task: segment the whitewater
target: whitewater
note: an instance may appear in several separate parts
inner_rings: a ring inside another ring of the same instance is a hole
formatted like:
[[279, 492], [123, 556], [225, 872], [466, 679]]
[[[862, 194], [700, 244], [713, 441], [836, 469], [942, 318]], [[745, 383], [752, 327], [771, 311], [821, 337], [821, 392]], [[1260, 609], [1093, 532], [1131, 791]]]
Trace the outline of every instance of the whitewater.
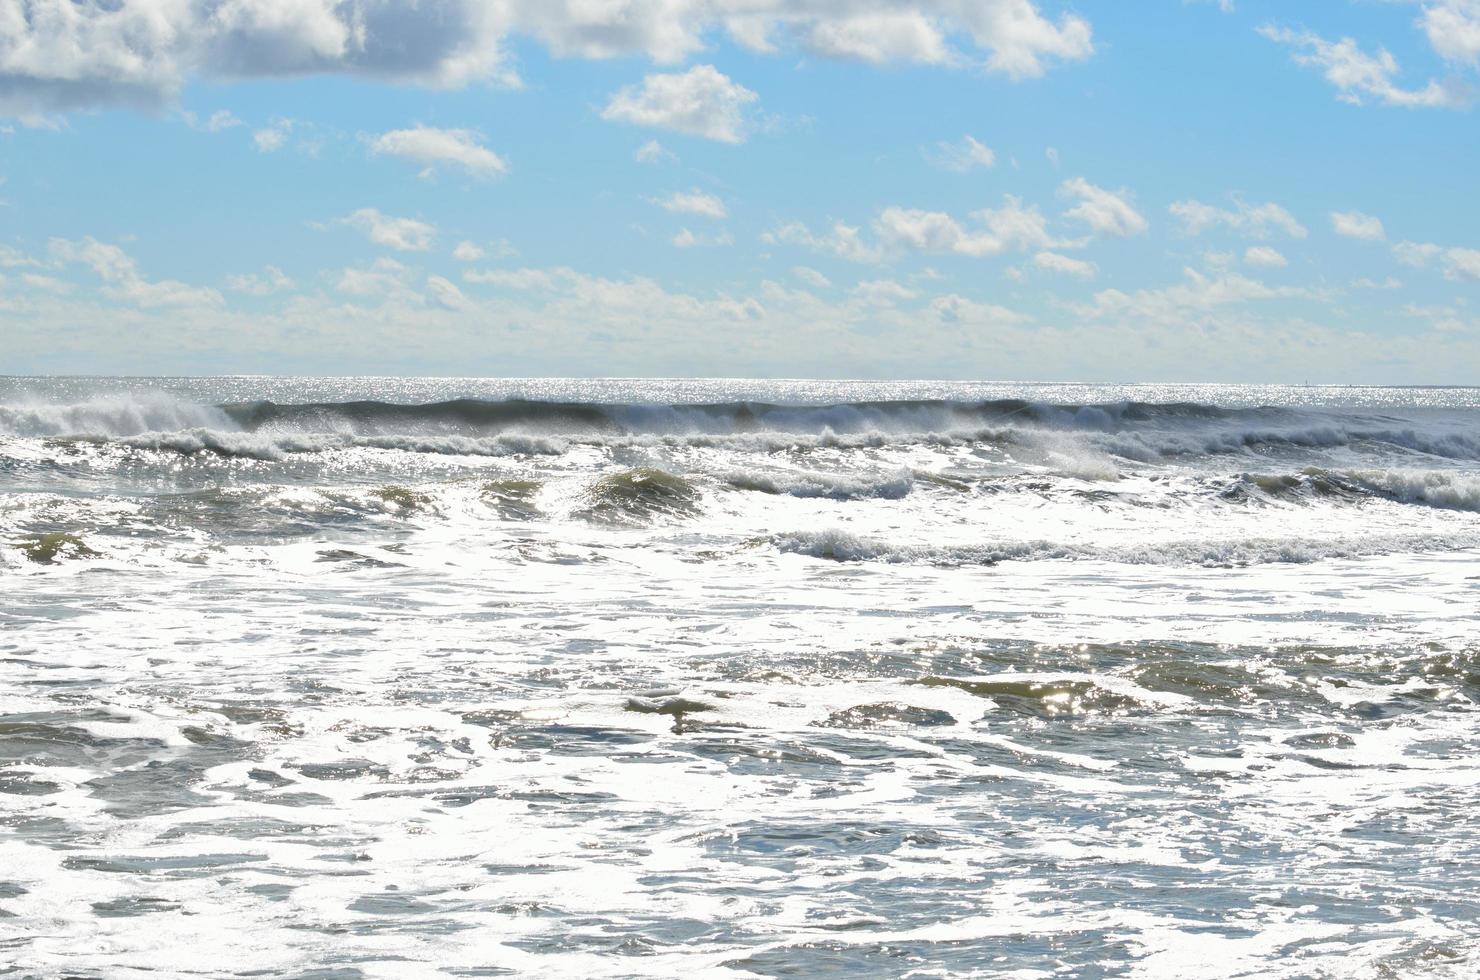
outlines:
[[0, 378], [0, 974], [43, 977], [900, 976], [1310, 977], [1474, 976], [1480, 965], [1480, 389], [891, 382], [236, 377], [208, 379]]

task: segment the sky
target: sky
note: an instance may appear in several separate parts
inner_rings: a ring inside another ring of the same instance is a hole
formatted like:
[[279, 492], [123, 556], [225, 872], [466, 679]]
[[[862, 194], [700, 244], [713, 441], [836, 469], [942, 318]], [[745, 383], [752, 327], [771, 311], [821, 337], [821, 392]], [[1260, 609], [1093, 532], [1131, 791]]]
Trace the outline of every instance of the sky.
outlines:
[[265, 374], [836, 378], [1430, 384], [1480, 384], [1480, 0], [318, 0], [0, 0], [0, 374]]

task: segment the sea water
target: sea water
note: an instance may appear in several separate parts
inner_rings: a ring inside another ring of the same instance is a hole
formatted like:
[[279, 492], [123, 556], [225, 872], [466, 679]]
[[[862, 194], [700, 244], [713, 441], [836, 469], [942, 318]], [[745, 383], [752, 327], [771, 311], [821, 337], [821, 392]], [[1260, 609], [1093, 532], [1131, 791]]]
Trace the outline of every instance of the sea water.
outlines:
[[1480, 962], [1480, 389], [791, 382], [229, 378], [225, 379], [0, 379], [0, 975], [96, 977], [745, 976], [1471, 976]]

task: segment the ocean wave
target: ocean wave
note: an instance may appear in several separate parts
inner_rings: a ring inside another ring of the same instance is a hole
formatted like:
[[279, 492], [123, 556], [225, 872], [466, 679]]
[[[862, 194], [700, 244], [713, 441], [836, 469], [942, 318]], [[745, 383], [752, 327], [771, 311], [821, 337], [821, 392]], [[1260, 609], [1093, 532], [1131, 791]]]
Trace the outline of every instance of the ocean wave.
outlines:
[[861, 475], [812, 471], [733, 471], [722, 478], [733, 489], [802, 498], [820, 498], [838, 500], [880, 499], [897, 500], [906, 497], [914, 488], [914, 478], [908, 471], [888, 475]]
[[1337, 471], [1311, 467], [1292, 474], [1243, 474], [1219, 493], [1224, 499], [1237, 502], [1268, 500], [1303, 502], [1320, 501], [1343, 501], [1358, 502], [1373, 499], [1459, 511], [1480, 512], [1480, 479], [1472, 474], [1437, 470], [1373, 470]]
[[1480, 532], [1381, 534], [1314, 539], [1253, 537], [1212, 540], [1196, 539], [1097, 546], [1037, 540], [987, 542], [944, 546], [903, 543], [857, 535], [838, 528], [782, 533], [765, 541], [781, 552], [837, 562], [875, 562], [884, 564], [989, 565], [1017, 561], [1088, 560], [1131, 565], [1231, 567], [1271, 564], [1306, 564], [1324, 560], [1369, 557], [1388, 554], [1456, 551], [1480, 548]]
[[563, 454], [572, 446], [675, 446], [766, 451], [881, 448], [889, 445], [990, 446], [1039, 456], [1053, 469], [1094, 480], [1118, 479], [1124, 461], [1151, 465], [1210, 456], [1293, 457], [1325, 462], [1340, 450], [1374, 459], [1426, 456], [1455, 461], [1480, 460], [1480, 440], [1469, 423], [1438, 415], [1408, 419], [1323, 409], [1229, 408], [1191, 403], [1122, 403], [1099, 405], [1051, 405], [1020, 400], [859, 402], [806, 406], [751, 402], [661, 405], [463, 399], [424, 404], [360, 401], [288, 404], [263, 401], [204, 406], [157, 393], [101, 397], [66, 405], [0, 404], [0, 436], [118, 442], [141, 448], [274, 459], [287, 455], [351, 448], [376, 448], [410, 453], [486, 456]]
[[588, 487], [585, 493], [585, 503], [579, 514], [589, 519], [620, 522], [662, 517], [688, 516], [696, 512], [701, 495], [696, 485], [682, 476], [651, 467], [640, 467], [603, 476]]

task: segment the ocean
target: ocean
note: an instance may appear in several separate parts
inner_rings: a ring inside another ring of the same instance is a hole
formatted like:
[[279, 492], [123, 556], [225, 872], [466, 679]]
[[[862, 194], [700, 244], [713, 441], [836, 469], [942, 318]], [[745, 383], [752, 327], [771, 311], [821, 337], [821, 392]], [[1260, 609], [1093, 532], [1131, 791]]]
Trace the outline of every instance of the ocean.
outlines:
[[0, 379], [0, 976], [456, 977], [1475, 976], [1480, 956], [1480, 389], [743, 381], [244, 378]]

